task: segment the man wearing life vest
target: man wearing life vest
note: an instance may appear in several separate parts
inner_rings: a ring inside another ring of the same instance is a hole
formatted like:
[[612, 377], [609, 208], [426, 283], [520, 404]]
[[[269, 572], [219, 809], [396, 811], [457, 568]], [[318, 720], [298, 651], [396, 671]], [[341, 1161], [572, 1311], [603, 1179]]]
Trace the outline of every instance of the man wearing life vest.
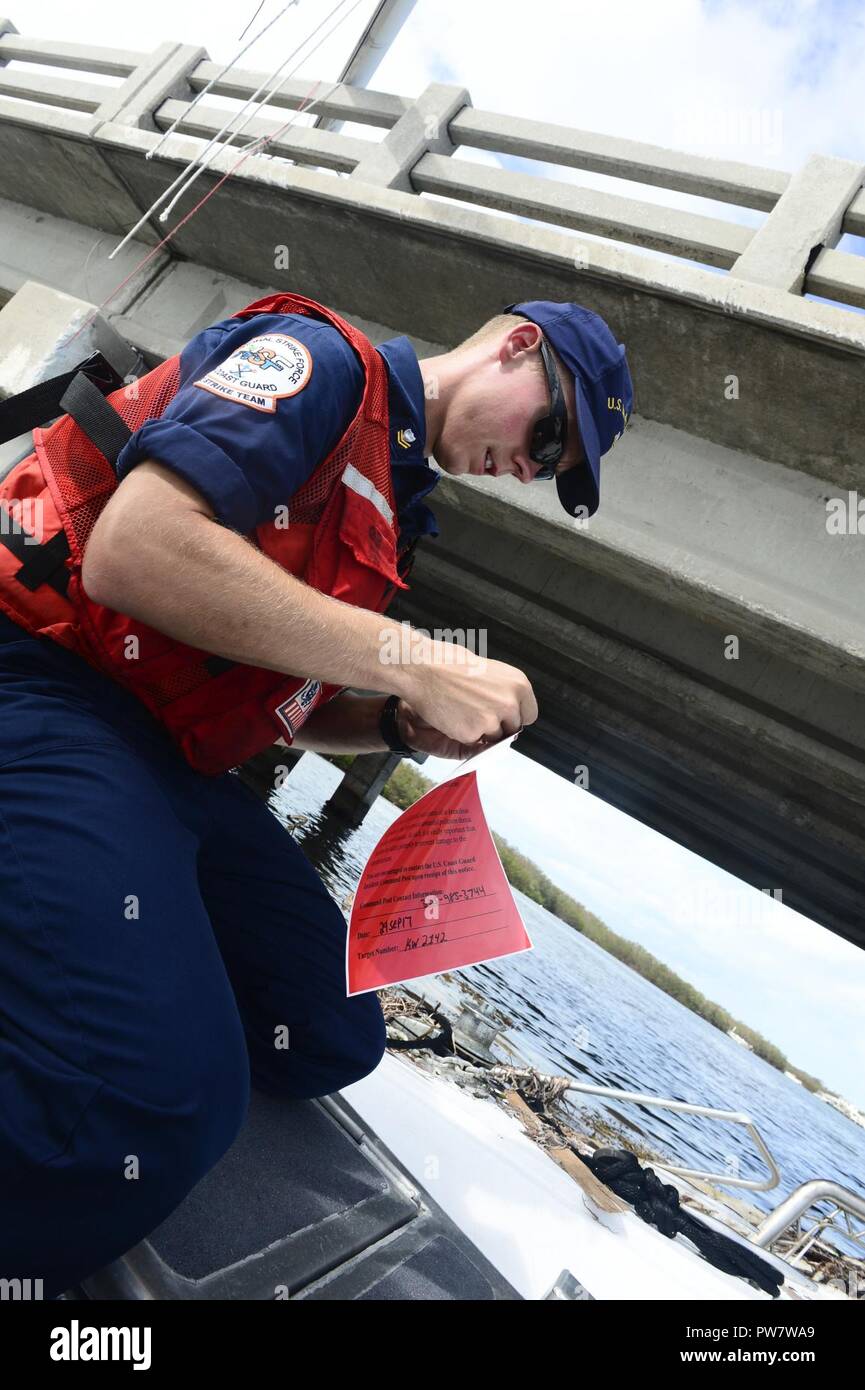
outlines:
[[293, 838], [231, 769], [278, 741], [321, 752], [372, 752], [395, 746], [459, 759], [537, 719], [535, 696], [523, 671], [501, 662], [455, 662], [446, 645], [416, 634], [407, 663], [392, 662], [403, 631], [383, 610], [406, 579], [417, 539], [439, 534], [424, 498], [439, 480], [429, 456], [448, 474], [510, 474], [525, 483], [552, 478], [566, 512], [589, 517], [599, 505], [600, 458], [621, 434], [633, 404], [625, 353], [600, 318], [579, 306], [538, 301], [509, 305], [456, 349], [420, 362], [404, 336], [377, 346], [332, 310], [298, 294], [264, 298], [196, 336], [179, 355], [105, 399], [79, 375], [55, 424], [34, 432], [34, 451], [0, 482], [0, 540], [0, 1277], [39, 1278], [51, 1299], [131, 1248], [168, 1216], [232, 1143], [245, 1117], [251, 1084], [280, 1097], [330, 1094], [371, 1072], [384, 1054], [385, 1030], [376, 994], [344, 997], [345, 918]]

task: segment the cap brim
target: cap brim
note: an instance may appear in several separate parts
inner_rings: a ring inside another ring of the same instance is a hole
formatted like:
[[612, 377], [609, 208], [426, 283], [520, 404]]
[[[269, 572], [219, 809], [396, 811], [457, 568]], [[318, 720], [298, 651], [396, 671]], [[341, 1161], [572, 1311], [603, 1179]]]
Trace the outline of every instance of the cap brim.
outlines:
[[600, 459], [601, 455], [599, 439], [593, 417], [578, 377], [573, 375], [578, 423], [585, 459], [556, 477], [558, 495], [562, 506], [571, 516], [575, 516], [579, 508], [585, 508], [588, 515], [592, 515], [599, 506]]

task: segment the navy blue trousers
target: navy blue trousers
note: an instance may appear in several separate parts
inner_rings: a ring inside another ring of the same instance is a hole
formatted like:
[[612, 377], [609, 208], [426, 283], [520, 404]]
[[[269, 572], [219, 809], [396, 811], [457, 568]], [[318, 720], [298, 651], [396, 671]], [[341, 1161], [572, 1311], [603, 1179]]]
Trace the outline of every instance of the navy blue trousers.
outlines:
[[383, 1056], [386, 1032], [376, 994], [345, 998], [345, 918], [299, 847], [259, 798], [233, 774], [209, 778], [192, 771], [156, 720], [136, 698], [46, 638], [36, 640], [0, 614], [0, 1277], [43, 1279], [43, 1296], [50, 1299], [134, 1246], [168, 1216], [232, 1143], [245, 1117], [251, 1084], [294, 1099], [328, 1094], [370, 1073]]

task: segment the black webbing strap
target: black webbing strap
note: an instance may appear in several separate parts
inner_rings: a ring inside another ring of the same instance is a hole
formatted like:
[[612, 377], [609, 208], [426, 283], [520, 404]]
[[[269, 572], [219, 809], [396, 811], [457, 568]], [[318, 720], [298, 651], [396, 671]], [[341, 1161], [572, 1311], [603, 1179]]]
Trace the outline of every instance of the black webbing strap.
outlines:
[[235, 667], [238, 663], [231, 659], [226, 658], [214, 654], [209, 656], [205, 659], [204, 664], [210, 675], [215, 676], [219, 675], [226, 671]]
[[[121, 417], [105, 399], [103, 394], [118, 389], [124, 382], [101, 353], [97, 352], [73, 369], [0, 403], [0, 445], [67, 412], [112, 465], [131, 434]], [[68, 539], [62, 530], [46, 542], [36, 543], [5, 508], [0, 518], [0, 543], [21, 562], [14, 578], [31, 592], [46, 583], [64, 597], [67, 593], [69, 574], [65, 562], [70, 553]]]
[[80, 372], [94, 384], [100, 394], [107, 394], [123, 385], [123, 381], [101, 352], [96, 352], [72, 370], [40, 383], [6, 400], [0, 401], [0, 445], [53, 419], [66, 411], [60, 402], [72, 382]]
[[75, 375], [60, 399], [61, 410], [70, 415], [79, 427], [113, 466], [120, 452], [132, 436], [132, 432], [112, 405], [105, 399], [100, 390], [86, 374], [79, 370]]
[[32, 538], [28, 541], [27, 535], [21, 527], [13, 522], [10, 513], [4, 510], [0, 527], [0, 542], [22, 563], [14, 578], [31, 592], [46, 583], [64, 597], [67, 592], [69, 573], [64, 563], [70, 552], [66, 533], [61, 530], [47, 542], [35, 543]]
[[415, 551], [421, 536], [415, 536], [398, 556], [397, 565], [397, 572], [401, 580], [406, 582], [415, 562]]
[[[400, 579], [405, 583], [413, 567], [415, 559], [414, 553], [420, 537], [416, 535], [397, 556], [396, 571]], [[391, 602], [397, 590], [397, 584], [391, 583], [387, 592], [380, 611], [384, 612]]]

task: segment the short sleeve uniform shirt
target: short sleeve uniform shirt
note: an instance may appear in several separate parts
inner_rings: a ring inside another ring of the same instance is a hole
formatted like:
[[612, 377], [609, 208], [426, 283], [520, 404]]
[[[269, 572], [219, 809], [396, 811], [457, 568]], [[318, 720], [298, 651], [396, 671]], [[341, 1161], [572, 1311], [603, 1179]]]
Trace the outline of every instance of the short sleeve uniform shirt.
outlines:
[[[363, 390], [363, 367], [353, 348], [334, 326], [301, 314], [259, 314], [247, 319], [228, 319], [194, 336], [180, 354], [180, 387], [162, 416], [143, 425], [126, 444], [117, 461], [118, 476], [123, 479], [136, 464], [149, 457], [169, 467], [203, 495], [221, 523], [245, 535], [274, 518], [276, 508], [287, 503], [338, 442], [356, 412]], [[388, 369], [391, 463], [400, 547], [423, 535], [439, 535], [433, 514], [424, 501], [441, 476], [425, 458], [424, 385], [415, 351], [406, 337], [395, 337], [377, 347]]]

